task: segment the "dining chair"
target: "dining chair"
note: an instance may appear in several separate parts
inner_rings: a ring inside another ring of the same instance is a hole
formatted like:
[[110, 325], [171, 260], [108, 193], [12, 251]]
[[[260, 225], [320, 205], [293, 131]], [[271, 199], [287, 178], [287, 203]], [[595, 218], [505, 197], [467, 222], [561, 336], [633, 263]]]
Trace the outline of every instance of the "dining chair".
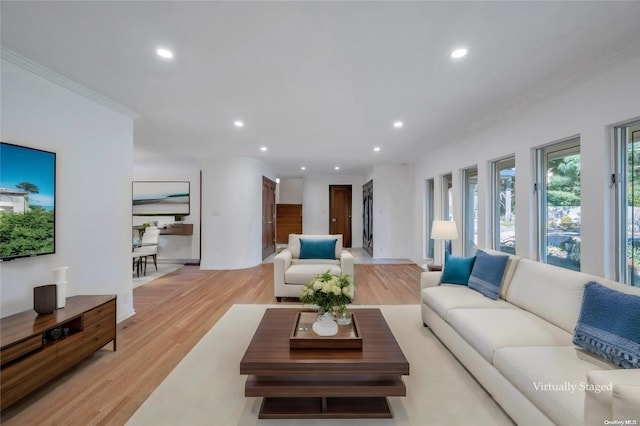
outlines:
[[142, 258], [140, 254], [134, 251], [132, 254], [132, 270], [136, 272], [136, 276], [139, 277], [142, 266]]
[[138, 254], [141, 258], [144, 258], [144, 270], [143, 274], [146, 275], [146, 271], [148, 256], [152, 257], [156, 271], [158, 270], [157, 265], [157, 257], [158, 245], [159, 229], [156, 227], [147, 227], [142, 237], [141, 242], [141, 246], [134, 249], [134, 254]]

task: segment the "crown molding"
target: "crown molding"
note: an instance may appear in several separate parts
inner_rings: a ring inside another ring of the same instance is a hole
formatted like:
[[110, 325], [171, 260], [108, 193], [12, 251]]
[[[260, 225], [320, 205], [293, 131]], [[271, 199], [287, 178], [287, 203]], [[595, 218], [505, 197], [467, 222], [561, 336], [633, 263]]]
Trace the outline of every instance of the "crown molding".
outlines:
[[63, 76], [3, 46], [0, 46], [0, 57], [4, 60], [74, 92], [88, 99], [106, 107], [130, 119], [135, 120], [141, 117], [141, 115], [102, 95]]

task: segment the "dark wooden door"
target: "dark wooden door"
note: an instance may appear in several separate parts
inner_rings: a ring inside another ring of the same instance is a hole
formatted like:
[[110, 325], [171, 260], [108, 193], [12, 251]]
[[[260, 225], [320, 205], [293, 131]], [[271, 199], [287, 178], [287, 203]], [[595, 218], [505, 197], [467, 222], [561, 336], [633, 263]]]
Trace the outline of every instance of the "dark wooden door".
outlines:
[[275, 252], [276, 209], [275, 195], [276, 187], [276, 183], [263, 176], [262, 203], [263, 203], [262, 214], [262, 258], [264, 259]]
[[351, 247], [352, 243], [351, 218], [352, 208], [352, 185], [329, 185], [330, 195], [330, 222], [329, 226], [330, 234], [343, 234], [343, 247]]
[[373, 181], [371, 180], [364, 185], [363, 186], [363, 248], [369, 255], [373, 256]]

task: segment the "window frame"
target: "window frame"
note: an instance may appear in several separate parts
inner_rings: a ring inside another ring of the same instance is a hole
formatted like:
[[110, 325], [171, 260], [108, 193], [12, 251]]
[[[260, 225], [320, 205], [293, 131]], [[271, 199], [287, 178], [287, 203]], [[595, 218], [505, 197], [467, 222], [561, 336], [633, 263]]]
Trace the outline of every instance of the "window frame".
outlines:
[[[477, 227], [478, 207], [478, 182], [479, 174], [477, 165], [475, 165], [461, 170], [462, 174], [462, 236], [462, 247], [464, 256], [470, 256], [474, 255], [477, 249], [477, 245], [478, 231]], [[475, 177], [475, 196], [469, 192], [470, 180], [471, 177]], [[469, 244], [473, 240], [473, 245]], [[468, 210], [472, 207], [473, 211]]]
[[[640, 132], [640, 120], [633, 120], [613, 127], [613, 173], [611, 177], [611, 186], [614, 192], [614, 203], [615, 209], [614, 216], [615, 260], [615, 276], [616, 280], [622, 283], [633, 286], [636, 284], [640, 287], [640, 279], [636, 281], [632, 279], [627, 258], [628, 258], [627, 247], [629, 237], [629, 233], [627, 224], [628, 220], [628, 158], [628, 145], [631, 137], [629, 131], [636, 132]], [[634, 233], [632, 228], [631, 233], [631, 238], [634, 238]], [[640, 135], [638, 141], [640, 143]]]
[[432, 178], [429, 179], [425, 179], [425, 203], [424, 208], [425, 226], [426, 232], [425, 232], [424, 255], [424, 259], [434, 259], [435, 251], [434, 241], [431, 236], [433, 220], [435, 220], [435, 180]]
[[[547, 250], [548, 244], [547, 240], [548, 234], [548, 210], [547, 197], [548, 193], [547, 182], [548, 161], [576, 154], [581, 155], [581, 137], [577, 135], [566, 139], [540, 147], [535, 149], [535, 156], [536, 164], [535, 168], [536, 176], [534, 187], [536, 203], [536, 242], [537, 260], [548, 265]], [[582, 204], [582, 195], [579, 200]], [[578, 269], [579, 271], [581, 267], [581, 261]], [[582, 186], [580, 182], [581, 192], [582, 193]]]
[[506, 253], [515, 254], [515, 241], [517, 241], [515, 233], [515, 208], [513, 213], [514, 221], [514, 253], [501, 250], [501, 234], [502, 230], [501, 225], [501, 217], [500, 210], [501, 196], [500, 171], [507, 168], [505, 167], [500, 167], [501, 164], [506, 163], [513, 163], [514, 176], [513, 177], [513, 183], [514, 195], [513, 202], [515, 205], [515, 185], [516, 179], [515, 154], [497, 159], [491, 162], [491, 220], [491, 233], [492, 249]]
[[441, 215], [442, 220], [454, 220], [453, 213], [453, 173], [449, 173], [441, 176], [441, 196], [442, 204], [441, 211], [442, 217]]

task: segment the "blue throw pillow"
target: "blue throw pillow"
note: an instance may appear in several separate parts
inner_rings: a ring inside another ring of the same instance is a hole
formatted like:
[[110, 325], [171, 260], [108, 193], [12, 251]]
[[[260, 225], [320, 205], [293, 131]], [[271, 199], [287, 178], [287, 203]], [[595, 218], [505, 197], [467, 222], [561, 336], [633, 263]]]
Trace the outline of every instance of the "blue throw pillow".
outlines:
[[510, 258], [506, 255], [491, 255], [479, 249], [476, 254], [476, 259], [468, 282], [469, 288], [476, 290], [485, 296], [494, 300], [498, 300], [500, 288], [507, 263]]
[[602, 285], [596, 282], [588, 282], [585, 287], [580, 315], [574, 332], [573, 343], [578, 346], [622, 368], [640, 368], [640, 296], [620, 292]]
[[337, 239], [306, 239], [300, 238], [300, 252], [299, 259], [336, 259], [335, 250]]
[[467, 258], [454, 256], [445, 253], [445, 261], [440, 283], [467, 285], [475, 260], [475, 256]]

